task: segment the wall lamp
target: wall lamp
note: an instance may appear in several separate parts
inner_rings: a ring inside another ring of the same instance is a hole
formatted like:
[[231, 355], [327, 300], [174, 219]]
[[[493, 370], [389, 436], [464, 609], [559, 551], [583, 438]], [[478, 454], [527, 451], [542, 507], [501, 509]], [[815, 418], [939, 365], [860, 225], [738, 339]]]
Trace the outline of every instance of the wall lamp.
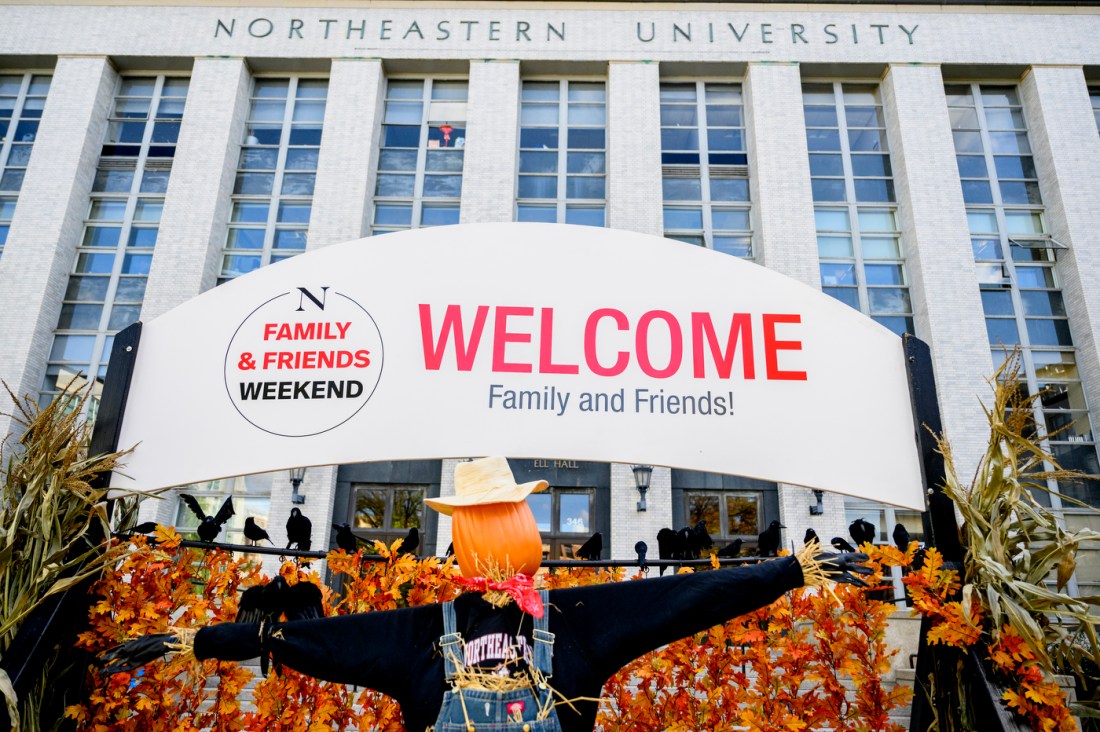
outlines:
[[291, 504], [304, 504], [306, 498], [298, 492], [304, 478], [307, 468], [305, 467], [290, 468], [289, 476], [292, 487]]
[[823, 515], [824, 511], [823, 502], [823, 491], [819, 489], [813, 489], [813, 494], [816, 501], [816, 505], [809, 505], [809, 511], [810, 515], [815, 516]]
[[650, 486], [653, 469], [653, 467], [648, 465], [634, 465], [632, 468], [634, 475], [636, 486], [639, 493], [640, 499], [637, 504], [637, 511], [642, 512], [647, 511], [646, 500], [646, 493]]

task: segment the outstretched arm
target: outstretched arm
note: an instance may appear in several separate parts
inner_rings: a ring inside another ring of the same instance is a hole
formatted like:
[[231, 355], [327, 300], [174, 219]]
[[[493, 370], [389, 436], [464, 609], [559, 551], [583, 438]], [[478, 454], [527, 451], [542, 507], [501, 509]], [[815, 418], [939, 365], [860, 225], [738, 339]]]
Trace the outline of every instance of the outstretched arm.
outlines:
[[[424, 673], [432, 661], [432, 645], [442, 633], [441, 613], [433, 606], [419, 607], [288, 622], [276, 624], [267, 642], [273, 661], [318, 679], [367, 687], [400, 698], [417, 673]], [[196, 634], [194, 650], [198, 659], [242, 660], [259, 656], [263, 652], [258, 626], [224, 623], [202, 629]], [[422, 649], [422, 653], [411, 654], [407, 649]]]
[[557, 590], [550, 593], [550, 602], [560, 613], [568, 633], [574, 636], [601, 680], [609, 677], [625, 664], [656, 648], [770, 604], [787, 591], [803, 585], [802, 569], [796, 557], [785, 557], [755, 565], [632, 581]]

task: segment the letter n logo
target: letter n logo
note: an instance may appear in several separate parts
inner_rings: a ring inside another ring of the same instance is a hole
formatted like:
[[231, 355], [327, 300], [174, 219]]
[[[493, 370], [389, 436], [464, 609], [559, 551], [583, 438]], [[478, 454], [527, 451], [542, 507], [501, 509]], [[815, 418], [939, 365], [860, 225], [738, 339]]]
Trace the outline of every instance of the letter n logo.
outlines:
[[304, 311], [304, 303], [307, 298], [310, 301], [319, 309], [323, 311], [325, 309], [325, 305], [327, 298], [327, 290], [330, 288], [326, 286], [321, 288], [322, 292], [320, 300], [305, 287], [297, 287], [300, 293], [299, 306], [295, 312], [300, 312]]

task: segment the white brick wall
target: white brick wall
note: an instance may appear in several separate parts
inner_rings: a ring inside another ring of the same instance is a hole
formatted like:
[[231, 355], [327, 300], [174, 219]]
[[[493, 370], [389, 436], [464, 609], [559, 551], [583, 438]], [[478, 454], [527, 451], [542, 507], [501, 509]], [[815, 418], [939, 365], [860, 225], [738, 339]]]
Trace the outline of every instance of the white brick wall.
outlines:
[[463, 186], [460, 214], [460, 223], [482, 223], [509, 222], [513, 220], [518, 149], [520, 83], [520, 63], [514, 60], [472, 60], [470, 64], [466, 145], [464, 155]]
[[[61, 305], [89, 205], [89, 194], [105, 133], [107, 118], [118, 76], [106, 57], [61, 57], [54, 70], [50, 90], [0, 266], [0, 327], [4, 347], [0, 349], [0, 377], [16, 395], [38, 398]], [[0, 413], [10, 414], [12, 406], [6, 390], [0, 390]], [[0, 416], [0, 436], [18, 428], [5, 416]]]
[[219, 273], [230, 211], [230, 201], [249, 102], [250, 76], [246, 65], [242, 59], [197, 59], [194, 65], [155, 250], [140, 317], [147, 322], [214, 286]]
[[659, 68], [656, 63], [631, 62], [609, 64], [608, 99], [608, 225], [612, 228], [641, 232], [659, 236], [663, 234], [660, 129], [659, 106]]
[[375, 141], [380, 129], [385, 81], [381, 60], [375, 59], [333, 59], [331, 68], [325, 117], [307, 244], [310, 250], [336, 243], [360, 238], [367, 233], [372, 216], [372, 206], [378, 151]]
[[944, 429], [951, 442], [960, 476], [970, 476], [985, 448], [988, 425], [977, 399], [990, 393], [985, 379], [991, 374], [992, 363], [957, 167], [941, 72], [937, 66], [893, 65], [884, 80], [881, 89], [892, 161], [903, 247], [911, 286], [916, 334], [930, 344]]

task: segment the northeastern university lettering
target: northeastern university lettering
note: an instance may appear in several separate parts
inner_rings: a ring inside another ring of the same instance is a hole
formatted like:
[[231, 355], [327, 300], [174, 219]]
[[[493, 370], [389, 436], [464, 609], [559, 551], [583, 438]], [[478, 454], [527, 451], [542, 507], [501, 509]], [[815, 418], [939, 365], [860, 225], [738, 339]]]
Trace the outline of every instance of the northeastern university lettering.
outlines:
[[[437, 18], [364, 18], [276, 19], [260, 16], [217, 18], [213, 34], [216, 39], [252, 38], [285, 41], [326, 40], [360, 41], [397, 46], [421, 43], [436, 45], [483, 43], [560, 45], [579, 33], [564, 20]], [[718, 19], [659, 21], [647, 20], [623, 21], [614, 36], [631, 44], [671, 43], [675, 44], [736, 46], [777, 45], [800, 46], [825, 45], [915, 45], [919, 27], [918, 23], [786, 22], [754, 22]]]

